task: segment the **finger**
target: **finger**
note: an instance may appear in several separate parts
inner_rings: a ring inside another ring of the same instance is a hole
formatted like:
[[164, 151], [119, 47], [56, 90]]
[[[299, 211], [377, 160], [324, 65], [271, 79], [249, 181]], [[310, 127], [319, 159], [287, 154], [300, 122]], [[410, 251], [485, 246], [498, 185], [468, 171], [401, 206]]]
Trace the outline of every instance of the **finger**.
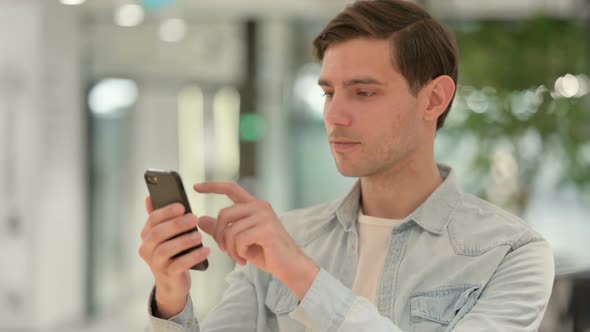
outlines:
[[257, 199], [249, 193], [243, 188], [236, 183], [232, 182], [206, 182], [204, 183], [195, 184], [193, 187], [197, 192], [202, 193], [222, 194], [227, 196], [229, 198], [235, 203], [243, 203], [253, 201]]
[[148, 233], [157, 225], [164, 221], [183, 215], [185, 211], [183, 205], [179, 203], [174, 203], [159, 209], [155, 210], [149, 214], [148, 219], [142, 230], [141, 235], [142, 240], [144, 240]]
[[[153, 211], [153, 206], [151, 198], [152, 197], [148, 195], [145, 199], [145, 207], [148, 214], [148, 215], [152, 213]], [[147, 227], [149, 226], [149, 222], [146, 222], [140, 234], [142, 240], [144, 239], [146, 234], [148, 233], [151, 228], [152, 227]]]
[[210, 251], [210, 247], [201, 247], [201, 248], [193, 250], [188, 253], [173, 259], [168, 268], [169, 272], [177, 274], [188, 270], [192, 267], [208, 258]]
[[244, 231], [254, 227], [258, 224], [256, 216], [250, 216], [250, 217], [243, 219], [238, 222], [234, 223], [231, 227], [226, 228], [225, 233], [225, 247], [227, 251], [231, 258], [239, 264], [242, 265], [246, 262], [246, 258], [238, 254], [236, 248], [235, 243], [236, 243], [235, 239], [238, 234]]
[[164, 242], [155, 249], [153, 256], [153, 263], [158, 266], [163, 266], [169, 260], [174, 256], [180, 253], [185, 250], [192, 248], [202, 243], [202, 235], [198, 232], [194, 231], [172, 239]]
[[199, 228], [206, 233], [212, 236], [214, 236], [217, 223], [217, 219], [214, 218], [209, 216], [203, 216], [199, 217]]
[[156, 248], [164, 242], [187, 231], [194, 230], [199, 221], [196, 216], [192, 214], [186, 214], [186, 215], [169, 220], [154, 227], [152, 229], [146, 236], [142, 244], [142, 257], [148, 257], [150, 260]]
[[[253, 227], [236, 234], [235, 239], [235, 246], [236, 252], [239, 257], [244, 257], [247, 261], [249, 246], [256, 245], [258, 241], [261, 237], [260, 227]], [[243, 265], [246, 263], [244, 262], [239, 265]], [[262, 247], [261, 245], [258, 246]]]
[[151, 198], [152, 197], [148, 195], [145, 200], [145, 205], [147, 213], [150, 214], [154, 211], [153, 204]]
[[255, 200], [254, 202], [243, 204], [238, 204], [222, 209], [218, 215], [216, 228], [214, 237], [219, 244], [222, 251], [226, 251], [225, 242], [225, 231], [230, 223], [236, 223], [245, 218], [249, 216], [254, 214], [260, 208], [255, 205]]

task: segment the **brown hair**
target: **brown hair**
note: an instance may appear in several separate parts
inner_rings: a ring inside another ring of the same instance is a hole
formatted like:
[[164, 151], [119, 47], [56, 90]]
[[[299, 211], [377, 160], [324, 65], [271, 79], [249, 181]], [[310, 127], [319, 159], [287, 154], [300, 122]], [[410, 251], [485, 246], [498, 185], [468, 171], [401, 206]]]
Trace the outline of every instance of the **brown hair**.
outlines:
[[[412, 94], [417, 95], [421, 88], [431, 80], [443, 75], [449, 75], [457, 85], [458, 73], [458, 49], [454, 35], [435, 20], [424, 9], [417, 5], [406, 1], [398, 0], [360, 0], [349, 6], [329, 22], [326, 26], [313, 41], [315, 55], [318, 60], [322, 61], [326, 51], [330, 45], [359, 38], [382, 39], [390, 39], [392, 44], [392, 64], [403, 76], [407, 80]], [[442, 126], [454, 100], [454, 94], [448, 107], [438, 119], [437, 124], [437, 130]]]

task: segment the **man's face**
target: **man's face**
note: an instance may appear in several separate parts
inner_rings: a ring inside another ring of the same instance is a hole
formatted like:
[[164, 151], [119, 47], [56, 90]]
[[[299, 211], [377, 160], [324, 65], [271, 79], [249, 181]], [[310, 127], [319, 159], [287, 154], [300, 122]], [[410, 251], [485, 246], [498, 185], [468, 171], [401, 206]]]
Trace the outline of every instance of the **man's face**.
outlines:
[[322, 63], [319, 83], [325, 93], [324, 117], [325, 125], [330, 141], [330, 146], [339, 170], [344, 176], [361, 177], [376, 175], [412, 160], [419, 153], [425, 130], [418, 99], [411, 94], [407, 81], [391, 64], [391, 43], [386, 40], [355, 39], [350, 41], [335, 44], [330, 46], [325, 53]]

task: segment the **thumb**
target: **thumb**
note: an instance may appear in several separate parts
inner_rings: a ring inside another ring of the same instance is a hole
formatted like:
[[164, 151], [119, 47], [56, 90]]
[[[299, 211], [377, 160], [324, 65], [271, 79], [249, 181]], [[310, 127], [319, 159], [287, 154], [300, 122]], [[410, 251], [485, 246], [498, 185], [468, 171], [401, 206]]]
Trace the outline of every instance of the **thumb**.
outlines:
[[217, 226], [217, 221], [215, 218], [208, 216], [202, 216], [198, 218], [200, 219], [199, 220], [198, 224], [201, 230], [202, 230], [206, 233], [212, 236], [215, 234], [216, 224]]

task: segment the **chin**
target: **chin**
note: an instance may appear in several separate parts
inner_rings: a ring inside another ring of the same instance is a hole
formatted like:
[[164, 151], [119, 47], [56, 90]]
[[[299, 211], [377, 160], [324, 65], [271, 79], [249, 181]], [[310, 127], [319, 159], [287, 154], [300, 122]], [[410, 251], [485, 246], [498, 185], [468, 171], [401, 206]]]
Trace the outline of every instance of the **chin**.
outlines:
[[337, 163], [337, 167], [340, 174], [345, 177], [357, 177], [355, 178], [361, 177], [363, 176], [363, 172], [357, 169], [354, 169], [354, 167], [346, 167], [342, 165], [338, 164]]
[[375, 165], [369, 164], [356, 164], [338, 163], [337, 161], [336, 165], [340, 174], [346, 177], [354, 177], [356, 178], [369, 177], [377, 175], [386, 169], [379, 164]]
[[351, 172], [342, 172], [341, 170], [340, 174], [345, 177], [357, 178], [361, 177], [361, 176], [355, 173]]

